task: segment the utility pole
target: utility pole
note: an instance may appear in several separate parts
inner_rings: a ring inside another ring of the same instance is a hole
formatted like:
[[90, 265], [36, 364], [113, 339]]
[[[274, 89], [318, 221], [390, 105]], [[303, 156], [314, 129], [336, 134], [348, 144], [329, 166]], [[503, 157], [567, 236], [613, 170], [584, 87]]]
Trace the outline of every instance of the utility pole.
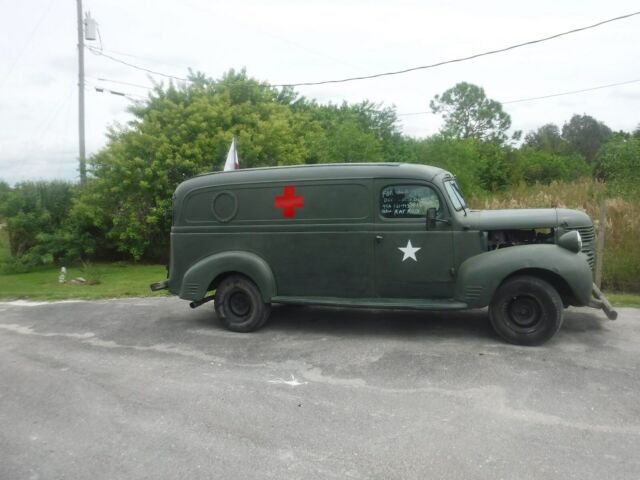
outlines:
[[84, 77], [84, 34], [83, 17], [82, 0], [77, 0], [77, 6], [78, 53], [78, 70], [79, 116], [79, 171], [81, 184], [86, 183], [86, 170], [85, 147], [85, 121], [84, 86], [85, 82]]

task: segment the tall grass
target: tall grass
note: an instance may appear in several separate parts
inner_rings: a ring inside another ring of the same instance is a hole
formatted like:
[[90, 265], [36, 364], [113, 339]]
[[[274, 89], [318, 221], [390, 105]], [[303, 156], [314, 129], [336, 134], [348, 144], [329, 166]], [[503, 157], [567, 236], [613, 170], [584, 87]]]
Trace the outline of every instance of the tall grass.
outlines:
[[[605, 250], [603, 260], [603, 288], [612, 291], [640, 293], [640, 196], [623, 198], [619, 197], [607, 198], [607, 214], [605, 230]], [[477, 196], [470, 199], [469, 203], [473, 208], [488, 209], [513, 208], [571, 208], [586, 211], [592, 218], [597, 230], [599, 216], [600, 200], [606, 193], [606, 186], [602, 183], [587, 178], [569, 182], [554, 182], [548, 185], [520, 185], [490, 196]]]

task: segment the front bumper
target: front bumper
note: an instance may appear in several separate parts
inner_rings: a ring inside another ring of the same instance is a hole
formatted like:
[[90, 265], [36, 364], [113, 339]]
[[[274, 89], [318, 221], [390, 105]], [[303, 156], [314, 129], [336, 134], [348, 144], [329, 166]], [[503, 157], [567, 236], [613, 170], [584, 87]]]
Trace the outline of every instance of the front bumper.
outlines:
[[588, 305], [593, 308], [602, 309], [606, 315], [608, 319], [612, 320], [616, 320], [618, 315], [617, 311], [613, 309], [611, 305], [604, 295], [594, 282], [592, 287], [592, 291], [593, 297]]

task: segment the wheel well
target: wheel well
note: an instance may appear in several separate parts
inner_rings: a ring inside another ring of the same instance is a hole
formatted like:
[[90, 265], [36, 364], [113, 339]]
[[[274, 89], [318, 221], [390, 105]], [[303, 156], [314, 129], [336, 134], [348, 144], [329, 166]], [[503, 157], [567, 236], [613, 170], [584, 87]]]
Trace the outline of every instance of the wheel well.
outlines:
[[575, 296], [571, 288], [564, 278], [558, 274], [549, 270], [534, 268], [528, 268], [526, 269], [522, 269], [512, 273], [501, 282], [500, 286], [513, 277], [524, 275], [533, 276], [544, 280], [554, 287], [562, 299], [563, 304], [567, 305], [571, 305], [575, 304]]
[[222, 281], [227, 277], [233, 275], [240, 275], [245, 277], [252, 281], [254, 281], [248, 277], [244, 274], [240, 272], [234, 271], [228, 271], [219, 274], [211, 281], [207, 289], [207, 292], [215, 290]]

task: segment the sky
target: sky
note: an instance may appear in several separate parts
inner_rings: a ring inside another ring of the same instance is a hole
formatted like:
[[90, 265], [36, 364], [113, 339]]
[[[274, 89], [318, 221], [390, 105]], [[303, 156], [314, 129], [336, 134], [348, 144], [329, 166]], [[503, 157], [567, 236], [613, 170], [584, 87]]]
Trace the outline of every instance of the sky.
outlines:
[[[86, 43], [133, 64], [184, 78], [190, 68], [216, 79], [231, 68], [245, 68], [250, 76], [275, 84], [325, 80], [397, 70], [473, 54], [539, 38], [636, 11], [637, 1], [541, 0], [534, 2], [496, 1], [340, 0], [307, 1], [281, 0], [262, 1], [252, 0], [216, 1], [200, 0], [83, 0], [84, 8], [98, 22], [101, 40]], [[72, 180], [78, 179], [78, 121], [76, 1], [72, 0], [0, 0], [0, 179], [13, 183], [25, 180], [58, 178]], [[390, 77], [349, 83], [296, 88], [301, 95], [323, 102], [358, 102], [366, 99], [397, 108], [403, 133], [416, 137], [425, 137], [438, 132], [443, 119], [433, 114], [402, 115], [406, 113], [427, 112], [430, 99], [463, 80], [482, 86], [489, 97], [504, 102], [640, 79], [640, 15], [566, 37], [467, 62]], [[551, 121], [561, 126], [575, 113], [591, 115], [615, 130], [633, 130], [640, 122], [640, 82], [604, 89], [528, 102], [508, 103], [503, 106], [512, 118], [513, 128], [527, 132]], [[133, 99], [147, 94], [143, 87], [164, 80], [86, 51], [86, 143], [88, 156], [104, 146], [109, 125], [125, 124], [132, 118], [126, 110], [132, 99], [95, 91], [96, 86], [126, 93]]]

